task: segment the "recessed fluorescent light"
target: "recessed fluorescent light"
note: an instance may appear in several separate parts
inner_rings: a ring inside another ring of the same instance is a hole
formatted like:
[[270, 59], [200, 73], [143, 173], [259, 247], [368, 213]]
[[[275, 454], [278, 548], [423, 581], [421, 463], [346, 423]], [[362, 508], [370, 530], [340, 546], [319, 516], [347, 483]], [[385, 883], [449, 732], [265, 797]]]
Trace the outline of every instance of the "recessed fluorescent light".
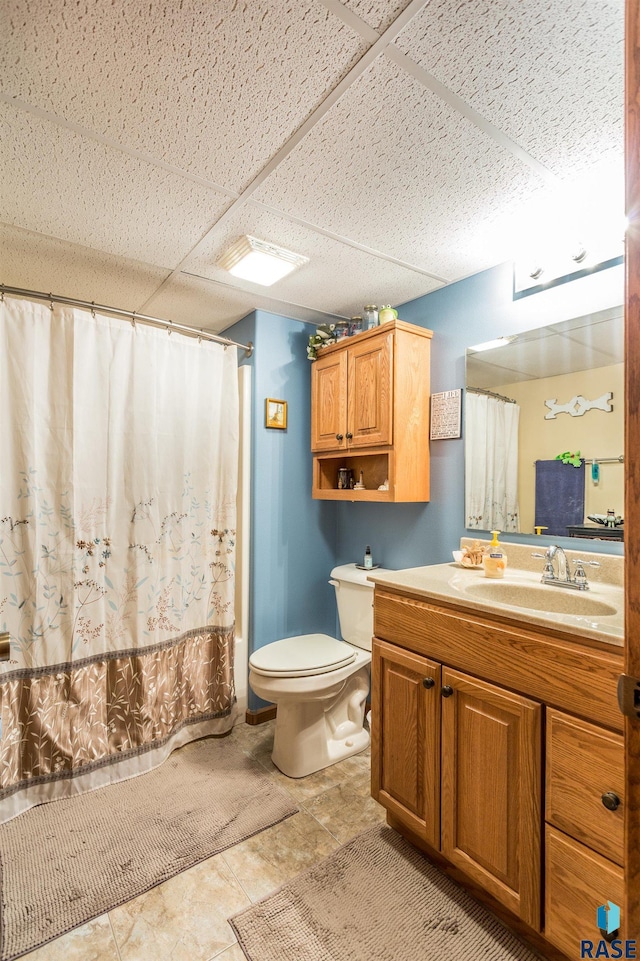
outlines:
[[234, 276], [265, 286], [270, 286], [290, 273], [298, 267], [308, 262], [308, 258], [268, 242], [247, 235], [242, 237], [231, 246], [219, 260], [218, 264]]
[[517, 335], [511, 335], [509, 336], [504, 336], [482, 343], [469, 347], [468, 350], [474, 352], [480, 352], [504, 346], [510, 343], [516, 339]]

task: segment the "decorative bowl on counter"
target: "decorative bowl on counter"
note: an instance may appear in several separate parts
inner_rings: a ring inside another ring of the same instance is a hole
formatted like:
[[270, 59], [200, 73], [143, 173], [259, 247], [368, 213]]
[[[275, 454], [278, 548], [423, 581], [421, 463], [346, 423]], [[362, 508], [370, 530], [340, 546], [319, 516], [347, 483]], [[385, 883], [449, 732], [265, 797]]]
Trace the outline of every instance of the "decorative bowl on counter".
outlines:
[[464, 550], [455, 550], [451, 552], [454, 560], [459, 566], [472, 569], [482, 569], [482, 562], [478, 563], [473, 563]]

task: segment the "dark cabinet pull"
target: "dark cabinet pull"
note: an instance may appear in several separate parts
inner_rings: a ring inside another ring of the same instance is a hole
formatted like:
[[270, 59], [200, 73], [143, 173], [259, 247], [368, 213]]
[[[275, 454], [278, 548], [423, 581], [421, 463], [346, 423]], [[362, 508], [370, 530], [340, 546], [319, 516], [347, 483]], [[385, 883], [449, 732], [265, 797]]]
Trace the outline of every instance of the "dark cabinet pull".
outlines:
[[615, 811], [619, 806], [621, 802], [619, 797], [613, 792], [607, 792], [602, 795], [601, 799], [603, 804], [607, 809], [611, 811]]
[[343, 439], [343, 434], [338, 433], [336, 434], [336, 438], [338, 441], [342, 441]]
[[349, 440], [353, 438], [353, 434], [351, 432], [347, 432], [346, 437]]
[[435, 680], [431, 677], [425, 677], [422, 682], [423, 686], [427, 689], [432, 689], [435, 685]]
[[450, 686], [446, 685], [441, 688], [441, 693], [443, 697], [449, 697], [454, 693], [454, 689]]

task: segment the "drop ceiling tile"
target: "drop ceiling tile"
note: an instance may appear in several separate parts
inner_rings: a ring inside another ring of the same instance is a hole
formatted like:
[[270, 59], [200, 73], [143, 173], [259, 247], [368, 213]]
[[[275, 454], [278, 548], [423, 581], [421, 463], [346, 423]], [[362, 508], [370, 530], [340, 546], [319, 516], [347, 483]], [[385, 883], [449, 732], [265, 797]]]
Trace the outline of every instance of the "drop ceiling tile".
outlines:
[[528, 200], [543, 185], [536, 175], [435, 95], [385, 57], [378, 58], [254, 194], [255, 198], [318, 226], [353, 239], [451, 281], [509, 259], [512, 249], [501, 223], [508, 221], [510, 209]]
[[[558, 333], [554, 333], [549, 336], [536, 340], [520, 341], [519, 338], [508, 345], [486, 352], [486, 359], [494, 368], [503, 367], [510, 372], [517, 371], [537, 378], [554, 376], [571, 371], [578, 371], [601, 366], [608, 366], [615, 362], [611, 356], [588, 344], [580, 343]], [[505, 379], [503, 383], [510, 382]]]
[[373, 28], [381, 33], [395, 20], [408, 4], [409, 0], [342, 0], [342, 5], [348, 8]]
[[603, 160], [620, 158], [623, 147], [623, 112], [624, 4], [615, 0], [544, 0], [480, 0], [462, 3], [457, 0], [432, 0], [397, 37], [396, 46], [560, 177], [576, 174]]
[[0, 224], [0, 283], [32, 290], [48, 292], [127, 310], [137, 310], [167, 276], [166, 270], [122, 258], [4, 224]]
[[174, 268], [230, 202], [222, 194], [127, 155], [118, 150], [85, 138], [9, 105], [0, 103], [0, 124], [4, 133], [0, 139], [1, 203], [4, 221], [23, 228], [119, 256], [124, 256], [157, 266]]
[[237, 191], [250, 181], [367, 49], [367, 44], [328, 10], [312, 0], [184, 0], [180, 3], [152, 0], [147, 3], [80, 3], [75, 0], [7, 0], [2, 7], [7, 26], [2, 89], [40, 108], [132, 147]]
[[605, 366], [616, 363], [621, 363], [624, 359], [624, 325], [621, 317], [618, 323], [603, 323], [574, 330], [564, 336], [567, 340], [600, 358], [598, 363], [589, 364], [590, 367], [599, 366]]
[[497, 366], [481, 359], [475, 355], [466, 357], [466, 387], [475, 387], [483, 389], [495, 389], [505, 385], [527, 380], [536, 379], [535, 375], [501, 366]]
[[253, 294], [237, 289], [224, 287], [184, 274], [176, 274], [169, 281], [148, 303], [145, 312], [153, 316], [217, 333], [239, 320], [255, 309]]
[[[188, 272], [239, 285], [260, 295], [278, 298], [289, 303], [348, 317], [360, 313], [365, 303], [389, 303], [394, 305], [422, 295], [439, 287], [440, 283], [425, 275], [348, 245], [249, 203], [207, 236], [186, 262], [184, 268]], [[309, 262], [269, 288], [236, 280], [224, 270], [215, 265], [219, 257], [239, 236], [247, 233], [276, 244], [308, 257]]]

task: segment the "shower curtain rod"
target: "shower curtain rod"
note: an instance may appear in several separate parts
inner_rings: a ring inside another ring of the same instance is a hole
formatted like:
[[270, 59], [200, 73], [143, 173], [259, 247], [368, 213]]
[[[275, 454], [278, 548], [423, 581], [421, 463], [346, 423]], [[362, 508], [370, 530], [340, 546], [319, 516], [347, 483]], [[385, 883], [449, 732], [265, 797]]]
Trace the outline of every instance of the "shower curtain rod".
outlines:
[[517, 401], [487, 389], [472, 387], [466, 387], [467, 392], [473, 392], [493, 397], [502, 401], [506, 403], [516, 404]]
[[93, 302], [71, 298], [60, 295], [13, 287], [0, 284], [0, 298], [6, 295], [50, 301], [51, 308], [54, 302], [89, 310], [95, 315], [95, 311], [129, 318], [134, 323], [139, 321], [146, 324], [163, 328], [169, 331], [175, 330], [180, 333], [229, 346], [234, 346], [245, 351], [245, 358], [252, 357], [254, 346], [252, 342], [246, 345], [206, 332], [201, 329], [146, 315], [113, 307], [97, 304]]

